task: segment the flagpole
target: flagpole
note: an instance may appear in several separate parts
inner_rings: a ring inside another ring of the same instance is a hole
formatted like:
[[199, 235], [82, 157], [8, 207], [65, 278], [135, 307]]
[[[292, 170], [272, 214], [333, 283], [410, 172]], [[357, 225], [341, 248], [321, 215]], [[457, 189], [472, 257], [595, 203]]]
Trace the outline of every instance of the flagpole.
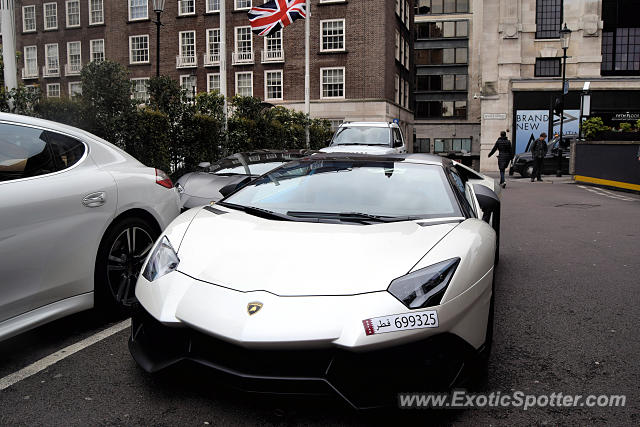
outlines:
[[306, 0], [305, 37], [305, 113], [308, 119], [305, 128], [306, 146], [308, 150], [310, 147], [310, 132], [309, 128], [310, 112], [310, 21], [311, 13], [310, 0]]
[[220, 7], [219, 17], [220, 33], [220, 92], [224, 99], [223, 102], [224, 129], [225, 141], [225, 147], [222, 153], [226, 155], [226, 151], [228, 147], [228, 122], [227, 81], [227, 69], [226, 28], [226, 0], [220, 0]]
[[[0, 8], [2, 35], [3, 40], [2, 48], [2, 52], [4, 63], [4, 85], [9, 90], [17, 88], [17, 75], [16, 52], [16, 40], [14, 14], [14, 0], [1, 0]], [[12, 108], [12, 102], [10, 99], [10, 108]]]

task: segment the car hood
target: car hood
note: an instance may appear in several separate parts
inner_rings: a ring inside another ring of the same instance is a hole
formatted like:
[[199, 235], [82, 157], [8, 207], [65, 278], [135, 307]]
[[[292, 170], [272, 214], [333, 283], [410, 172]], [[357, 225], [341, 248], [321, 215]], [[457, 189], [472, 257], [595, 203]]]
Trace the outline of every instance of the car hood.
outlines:
[[225, 176], [202, 172], [195, 172], [184, 175], [176, 182], [183, 187], [184, 191], [181, 195], [181, 202], [184, 208], [190, 208], [209, 204], [210, 202], [219, 200], [223, 197], [219, 190], [223, 187], [231, 183], [232, 181], [244, 176], [239, 175]]
[[335, 145], [337, 146], [332, 146], [321, 149], [320, 152], [325, 153], [342, 153], [365, 154], [378, 155], [395, 154], [398, 152], [391, 147], [379, 145], [378, 146], [372, 145]]
[[445, 236], [457, 226], [459, 222], [422, 225], [414, 221], [368, 225], [317, 223], [268, 220], [221, 207], [202, 209], [191, 223], [178, 249], [179, 271], [199, 280], [243, 292], [264, 291], [281, 296], [351, 295], [385, 290], [393, 279], [407, 274], [420, 259]]
[[524, 153], [517, 154], [515, 157], [514, 162], [520, 159], [527, 160], [532, 160], [532, 153], [530, 152], [522, 152]]

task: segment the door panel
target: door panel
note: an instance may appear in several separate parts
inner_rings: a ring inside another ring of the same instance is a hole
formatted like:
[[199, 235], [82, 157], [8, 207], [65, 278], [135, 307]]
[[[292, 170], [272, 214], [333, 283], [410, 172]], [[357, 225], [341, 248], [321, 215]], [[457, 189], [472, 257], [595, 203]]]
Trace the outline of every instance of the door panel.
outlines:
[[[0, 321], [7, 319], [53, 302], [92, 290], [95, 253], [106, 224], [112, 218], [115, 211], [117, 194], [114, 181], [109, 173], [98, 170], [89, 156], [84, 154], [85, 146], [81, 144], [82, 152], [77, 147], [66, 151], [50, 141], [56, 142], [55, 134], [48, 134], [39, 129], [4, 124], [0, 124], [0, 157], [3, 147], [13, 145], [14, 157], [22, 151], [28, 154], [39, 149], [40, 160], [33, 161], [27, 160], [25, 168], [14, 171], [14, 179], [0, 180], [0, 283]], [[83, 197], [99, 191], [105, 192], [106, 202], [103, 206], [92, 208], [83, 205]], [[9, 156], [6, 149], [4, 163], [10, 163]], [[29, 134], [35, 139], [30, 143], [24, 134]], [[47, 144], [46, 150], [42, 148], [43, 141]], [[18, 138], [13, 138], [17, 133], [22, 135]], [[63, 170], [51, 171], [51, 167]]]

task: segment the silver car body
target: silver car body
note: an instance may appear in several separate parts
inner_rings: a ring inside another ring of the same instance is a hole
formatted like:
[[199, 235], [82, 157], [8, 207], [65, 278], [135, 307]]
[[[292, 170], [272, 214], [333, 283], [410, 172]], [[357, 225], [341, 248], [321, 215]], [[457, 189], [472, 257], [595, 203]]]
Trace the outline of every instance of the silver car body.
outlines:
[[178, 191], [157, 185], [155, 169], [146, 167], [122, 150], [91, 134], [73, 127], [39, 119], [9, 114], [0, 114], [0, 124], [24, 127], [53, 132], [73, 138], [83, 143], [85, 150], [83, 157], [69, 168], [52, 173], [0, 182], [0, 340], [55, 319], [93, 306], [94, 272], [98, 248], [105, 232], [114, 219], [135, 211], [153, 218], [160, 229], [164, 229], [179, 213]]

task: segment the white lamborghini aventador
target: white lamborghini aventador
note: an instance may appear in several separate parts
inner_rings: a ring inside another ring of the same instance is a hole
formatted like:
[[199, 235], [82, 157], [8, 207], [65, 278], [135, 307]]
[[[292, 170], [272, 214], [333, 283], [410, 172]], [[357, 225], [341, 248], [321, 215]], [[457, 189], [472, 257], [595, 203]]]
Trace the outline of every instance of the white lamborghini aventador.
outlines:
[[197, 362], [223, 374], [221, 379], [246, 390], [291, 393], [335, 393], [357, 407], [372, 407], [396, 391], [422, 391], [451, 386], [473, 367], [484, 367], [491, 344], [493, 317], [493, 273], [496, 260], [500, 205], [497, 195], [485, 185], [475, 183], [465, 168], [446, 159], [425, 155], [396, 155], [385, 157], [350, 154], [320, 154], [290, 162], [239, 189], [225, 188], [226, 197], [215, 205], [191, 209], [176, 219], [163, 233], [145, 263], [135, 293], [142, 306], [134, 317], [129, 347], [134, 358], [142, 368], [152, 373], [182, 361]]

